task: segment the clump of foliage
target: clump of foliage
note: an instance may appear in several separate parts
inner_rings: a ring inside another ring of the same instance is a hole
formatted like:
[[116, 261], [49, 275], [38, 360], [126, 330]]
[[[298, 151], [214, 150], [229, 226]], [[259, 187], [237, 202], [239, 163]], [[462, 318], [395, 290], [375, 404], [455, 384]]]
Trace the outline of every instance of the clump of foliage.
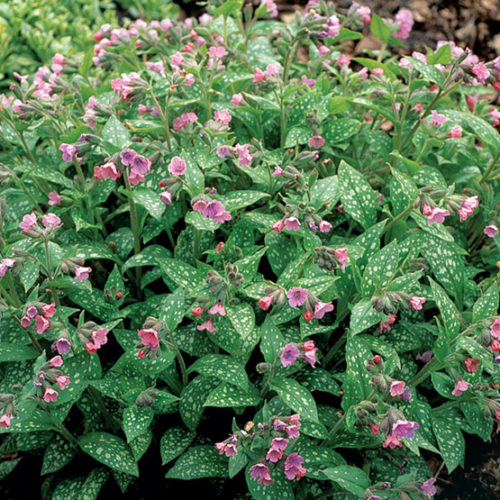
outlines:
[[[20, 77], [11, 94], [0, 96], [1, 179], [0, 352], [0, 450], [17, 458], [0, 462], [0, 473], [5, 477], [27, 453], [43, 453], [42, 472], [55, 498], [95, 497], [111, 475], [124, 492], [139, 475], [138, 464], [149, 449], [165, 465], [166, 481], [244, 477], [252, 498], [431, 498], [437, 489], [420, 450], [440, 456], [449, 472], [464, 464], [466, 432], [488, 441], [500, 425], [500, 319], [498, 315], [500, 163], [499, 111], [488, 103], [499, 86], [500, 60], [483, 63], [470, 51], [445, 40], [434, 50], [400, 58], [388, 50], [404, 44], [413, 24], [410, 12], [400, 11], [394, 20], [384, 20], [356, 2], [344, 12], [325, 2], [313, 2], [288, 25], [276, 20], [276, 5], [268, 0], [253, 8], [236, 1], [210, 1], [201, 19], [141, 21], [117, 29], [105, 24], [94, 35], [93, 57], [62, 53], [32, 75]], [[369, 31], [381, 40], [382, 48], [352, 59], [342, 51], [346, 40], [359, 40]], [[65, 475], [65, 466], [82, 453], [92, 466], [78, 477]]]

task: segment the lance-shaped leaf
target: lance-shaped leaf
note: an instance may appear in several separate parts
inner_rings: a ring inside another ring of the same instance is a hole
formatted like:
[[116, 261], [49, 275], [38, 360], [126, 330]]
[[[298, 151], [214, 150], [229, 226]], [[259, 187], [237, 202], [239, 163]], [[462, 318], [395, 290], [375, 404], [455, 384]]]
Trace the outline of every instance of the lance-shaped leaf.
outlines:
[[248, 388], [249, 380], [246, 372], [243, 366], [237, 361], [230, 356], [218, 354], [209, 354], [195, 361], [188, 369], [188, 373], [195, 371], [203, 375], [210, 377], [214, 377], [239, 387], [244, 390]]
[[361, 498], [365, 496], [365, 491], [371, 484], [369, 479], [365, 472], [359, 468], [347, 465], [340, 465], [333, 468], [328, 468], [323, 471], [323, 474], [347, 491]]
[[177, 479], [188, 480], [204, 478], [223, 477], [227, 476], [227, 459], [219, 454], [214, 445], [203, 445], [191, 448], [180, 457], [166, 475], [167, 479]]
[[451, 339], [455, 338], [459, 331], [460, 327], [460, 316], [456, 306], [446, 293], [441, 286], [429, 277], [434, 299], [438, 307], [449, 338]]
[[163, 465], [171, 461], [181, 454], [191, 443], [195, 436], [195, 433], [178, 426], [169, 428], [163, 435], [160, 442], [160, 451]]
[[318, 415], [315, 401], [309, 390], [293, 379], [275, 378], [271, 384], [271, 388], [275, 390], [283, 401], [288, 406], [294, 411], [307, 418], [314, 421], [318, 421]]

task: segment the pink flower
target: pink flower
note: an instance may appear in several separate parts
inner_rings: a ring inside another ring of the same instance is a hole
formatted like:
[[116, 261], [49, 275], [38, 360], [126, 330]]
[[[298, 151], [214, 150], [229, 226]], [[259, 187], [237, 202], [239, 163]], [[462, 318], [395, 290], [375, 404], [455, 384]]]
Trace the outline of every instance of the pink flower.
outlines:
[[266, 486], [274, 482], [270, 475], [269, 469], [264, 463], [260, 462], [250, 467], [250, 477], [257, 480], [258, 484], [263, 484]]
[[141, 155], [138, 154], [133, 157], [131, 167], [131, 173], [134, 172], [141, 175], [147, 174], [150, 172], [151, 164], [151, 160]]
[[455, 386], [452, 391], [452, 395], [457, 397], [461, 396], [463, 392], [467, 391], [471, 384], [461, 379], [459, 379], [455, 382]]
[[443, 209], [438, 208], [440, 207], [435, 207], [431, 209], [431, 213], [429, 217], [428, 218], [428, 222], [430, 226], [432, 223], [440, 224], [444, 222], [445, 217], [450, 215], [450, 211]]
[[330, 37], [334, 38], [335, 37], [339, 34], [341, 26], [339, 18], [335, 15], [333, 15], [328, 18], [327, 23], [328, 29], [326, 33], [327, 36]]
[[283, 367], [291, 366], [298, 358], [300, 354], [299, 349], [292, 343], [285, 345], [280, 354], [280, 359]]
[[280, 220], [272, 224], [272, 229], [276, 232], [281, 233], [285, 226], [285, 224], [283, 220]]
[[216, 246], [216, 253], [219, 254], [222, 250], [224, 248], [225, 244], [224, 242], [219, 242]]
[[432, 125], [438, 127], [440, 126], [448, 120], [444, 115], [440, 114], [435, 110], [432, 110]]
[[309, 147], [314, 148], [318, 148], [322, 147], [325, 143], [325, 139], [321, 136], [319, 135], [315, 135], [310, 138], [308, 143]]
[[32, 213], [33, 214], [27, 214], [23, 216], [23, 220], [20, 224], [20, 226], [23, 230], [28, 231], [34, 228], [37, 224], [37, 218], [36, 214]]
[[221, 145], [223, 146], [218, 146], [216, 152], [218, 157], [219, 156], [221, 158], [227, 157], [229, 155], [230, 151], [230, 147], [226, 145]]
[[391, 449], [402, 446], [402, 444], [397, 437], [393, 436], [394, 435], [389, 434], [383, 444], [383, 448], [387, 448], [388, 447]]
[[436, 487], [435, 489], [434, 483], [436, 482], [436, 478], [432, 477], [427, 480], [421, 484], [420, 489], [423, 491], [427, 498], [432, 498], [437, 492]]
[[294, 216], [290, 216], [290, 217], [285, 218], [284, 223], [287, 230], [289, 230], [298, 231], [298, 230], [300, 226], [300, 222], [298, 218]]
[[464, 360], [464, 363], [468, 372], [471, 373], [477, 371], [480, 363], [480, 359], [474, 358], [469, 357]]
[[267, 65], [265, 73], [266, 77], [270, 78], [278, 76], [281, 68], [281, 65], [278, 63], [273, 63], [275, 64], [271, 64]]
[[205, 330], [212, 333], [217, 331], [212, 322], [212, 319], [209, 319], [203, 323], [202, 324], [197, 326], [197, 330], [199, 331], [203, 331]]
[[242, 166], [246, 166], [250, 164], [253, 158], [251, 154], [250, 154], [248, 150], [250, 145], [248, 144], [243, 145], [237, 144], [236, 143], [235, 149], [235, 153], [238, 157], [239, 162], [241, 167]]
[[172, 193], [168, 190], [164, 190], [160, 195], [160, 197], [161, 201], [167, 205], [171, 205], [172, 201]]
[[402, 9], [397, 12], [395, 19], [399, 25], [399, 29], [393, 35], [403, 40], [408, 38], [411, 31], [414, 23], [412, 14], [410, 10], [406, 9]]
[[6, 273], [8, 269], [12, 268], [15, 264], [15, 259], [5, 258], [0, 261], [0, 278], [4, 276], [5, 276]]
[[138, 153], [134, 150], [130, 149], [126, 149], [120, 152], [120, 158], [121, 162], [123, 165], [128, 166], [132, 165], [133, 161], [136, 157]]
[[459, 139], [462, 137], [462, 131], [461, 127], [457, 126], [453, 127], [448, 133], [448, 137], [450, 138], [454, 138]]
[[147, 113], [149, 112], [149, 107], [145, 105], [141, 104], [139, 104], [138, 106], [138, 110], [141, 117], [142, 116]]
[[51, 213], [44, 215], [42, 218], [42, 222], [45, 228], [51, 228], [55, 229], [59, 227], [61, 223], [61, 220], [57, 215]]
[[414, 310], [420, 310], [422, 309], [422, 305], [426, 302], [426, 299], [422, 297], [414, 296], [412, 296], [409, 301]]
[[175, 54], [170, 57], [170, 62], [171, 66], [174, 71], [181, 71], [181, 67], [184, 63], [184, 59], [181, 53], [180, 52], [176, 52]]
[[477, 95], [468, 95], [470, 96], [466, 96], [466, 103], [468, 108], [471, 112], [472, 114], [475, 110], [476, 104], [478, 100], [479, 96]]
[[64, 143], [59, 146], [59, 150], [63, 153], [62, 156], [63, 161], [68, 162], [72, 162], [73, 158], [77, 152], [77, 148], [75, 145], [69, 144], [64, 144]]
[[9, 428], [10, 426], [11, 417], [9, 414], [5, 413], [0, 417], [0, 428]]
[[237, 447], [234, 443], [223, 441], [225, 442], [216, 443], [215, 446], [218, 451], [219, 451], [220, 455], [225, 454], [226, 457], [236, 456], [237, 454]]
[[271, 175], [274, 177], [283, 175], [284, 171], [279, 165], [275, 165], [275, 168]]
[[304, 476], [308, 469], [303, 468], [302, 464], [304, 460], [301, 456], [296, 453], [291, 453], [286, 459], [284, 465], [284, 470], [286, 477], [290, 480], [300, 480], [300, 478]]
[[59, 367], [63, 365], [63, 361], [61, 356], [59, 355], [58, 355], [54, 357], [49, 361], [49, 365], [52, 367]]
[[416, 422], [404, 420], [396, 420], [393, 424], [392, 431], [392, 435], [399, 438], [406, 438], [410, 439], [414, 437], [414, 431], [419, 428], [419, 424]]
[[278, 16], [278, 10], [277, 6], [273, 0], [261, 0], [260, 6], [261, 4], [261, 6], [265, 5], [269, 14], [269, 18], [274, 18]]
[[178, 156], [174, 156], [168, 166], [168, 170], [172, 175], [179, 176], [184, 175], [184, 174], [186, 170], [186, 162]]
[[289, 438], [294, 439], [299, 437], [300, 435], [300, 430], [299, 432], [300, 426], [301, 425], [288, 425], [285, 430]]
[[500, 318], [497, 318], [490, 326], [490, 332], [493, 338], [500, 340]]
[[198, 119], [198, 118], [196, 114], [192, 112], [187, 112], [189, 113], [184, 113], [179, 117], [174, 120], [174, 130], [179, 131], [186, 127], [188, 125], [195, 123]]
[[491, 224], [493, 225], [486, 226], [483, 231], [488, 237], [492, 238], [498, 234], [498, 229], [495, 225]]
[[56, 401], [58, 396], [58, 392], [53, 389], [49, 387], [46, 387], [43, 398], [45, 402], [49, 403], [50, 402], [54, 402]]
[[88, 267], [76, 266], [74, 270], [77, 281], [80, 282], [89, 278], [89, 273], [92, 272], [92, 268]]
[[481, 84], [485, 85], [487, 80], [490, 76], [491, 75], [490, 71], [483, 62], [479, 62], [478, 64], [473, 65], [471, 70]]
[[258, 67], [255, 71], [254, 76], [252, 81], [255, 82], [259, 82], [265, 80], [266, 77], [266, 73], [259, 68]]
[[303, 84], [308, 86], [310, 88], [314, 87], [316, 80], [311, 78], [307, 78], [307, 76], [303, 75], [302, 74], [301, 80]]
[[334, 249], [334, 254], [337, 259], [338, 260], [340, 269], [343, 270], [345, 269], [345, 266], [348, 261], [348, 249], [346, 248], [337, 248], [339, 249]]
[[287, 292], [287, 296], [289, 301], [289, 305], [292, 307], [302, 306], [305, 302], [307, 298], [309, 293], [306, 289], [298, 287], [294, 287]]
[[258, 305], [262, 310], [267, 311], [271, 305], [274, 297], [271, 295], [267, 295], [263, 297], [258, 301]]
[[319, 301], [314, 305], [314, 318], [318, 319], [322, 319], [325, 313], [333, 311], [334, 307], [331, 301], [326, 303]]
[[349, 65], [351, 61], [350, 57], [346, 54], [341, 54], [337, 60], [337, 64], [342, 67], [343, 66], [349, 66]]
[[25, 328], [29, 327], [31, 323], [31, 319], [27, 316], [23, 316], [20, 321], [21, 326], [24, 328]]
[[391, 396], [395, 397], [396, 396], [402, 395], [404, 391], [406, 385], [404, 381], [394, 380], [393, 380], [390, 385], [390, 392]]
[[331, 223], [328, 222], [324, 220], [322, 220], [319, 225], [319, 230], [324, 233], [330, 231], [332, 227]]
[[68, 376], [61, 376], [63, 375], [56, 377], [56, 382], [61, 390], [63, 390], [70, 384], [70, 380]]
[[142, 344], [146, 347], [151, 349], [153, 351], [157, 349], [159, 345], [159, 339], [158, 332], [152, 328], [147, 329], [143, 329], [138, 332], [138, 335], [141, 339]]
[[50, 327], [50, 322], [44, 317], [40, 315], [37, 315], [35, 319], [35, 327], [38, 334], [41, 334]]
[[117, 180], [121, 176], [121, 172], [117, 168], [113, 161], [109, 161], [103, 165], [94, 167], [94, 178], [97, 180], [107, 179], [112, 178], [110, 179]]
[[235, 106], [238, 106], [244, 103], [244, 98], [242, 94], [241, 93], [237, 93], [232, 96], [230, 103]]
[[474, 210], [479, 204], [478, 197], [474, 195], [473, 197], [469, 197], [465, 199], [462, 203], [461, 207], [457, 210], [461, 221], [465, 221], [467, 218], [473, 214]]
[[49, 197], [48, 205], [57, 205], [61, 203], [62, 199], [60, 195], [57, 192], [53, 191], [48, 193], [48, 199]]
[[33, 318], [37, 315], [38, 312], [36, 307], [34, 306], [32, 306], [27, 309], [26, 313], [28, 317]]
[[55, 350], [60, 354], [68, 354], [71, 348], [71, 344], [69, 340], [66, 337], [62, 336], [55, 342]]
[[107, 338], [108, 330], [105, 328], [100, 328], [96, 330], [95, 330], [91, 333], [91, 337], [96, 348], [100, 348], [102, 345], [106, 344], [108, 339]]
[[45, 304], [41, 306], [41, 309], [45, 318], [50, 318], [55, 314], [56, 310], [55, 302], [54, 304], [53, 302], [50, 304]]
[[217, 302], [208, 310], [208, 314], [215, 315], [225, 316], [226, 312], [223, 304], [219, 302]]
[[[302, 360], [310, 364], [311, 367], [314, 368], [317, 361], [317, 359], [316, 355], [317, 349], [314, 345], [314, 341], [309, 341], [304, 343], [300, 346], [303, 350], [302, 355]], [[306, 348], [307, 344], [312, 344], [312, 348]]]
[[223, 125], [227, 126], [230, 122], [233, 119], [227, 110], [220, 110], [214, 112], [214, 117], [217, 122]]

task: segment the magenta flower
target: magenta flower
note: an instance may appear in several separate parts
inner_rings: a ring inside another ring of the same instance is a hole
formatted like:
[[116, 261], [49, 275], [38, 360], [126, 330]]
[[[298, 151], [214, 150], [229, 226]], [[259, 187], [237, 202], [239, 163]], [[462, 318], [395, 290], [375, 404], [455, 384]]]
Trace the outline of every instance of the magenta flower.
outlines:
[[5, 258], [0, 261], [0, 278], [6, 275], [7, 270], [12, 268], [15, 264], [15, 259]]
[[298, 218], [294, 216], [291, 216], [284, 219], [284, 223], [287, 230], [289, 230], [298, 231], [300, 226], [300, 222]]
[[41, 306], [41, 309], [45, 318], [50, 318], [55, 314], [56, 310], [55, 302], [54, 304], [53, 302], [50, 304], [45, 304]]
[[300, 478], [304, 476], [308, 469], [303, 468], [302, 464], [304, 460], [301, 456], [296, 453], [291, 453], [286, 459], [284, 465], [284, 470], [286, 477], [290, 480], [300, 480]]
[[63, 153], [62, 156], [63, 161], [68, 162], [72, 162], [73, 158], [77, 152], [77, 148], [75, 145], [69, 144], [62, 144], [59, 146], [59, 150]]
[[287, 295], [289, 302], [290, 307], [302, 306], [305, 302], [307, 298], [309, 293], [306, 289], [299, 287], [294, 287], [287, 292]]
[[163, 203], [167, 205], [171, 205], [172, 203], [172, 194], [169, 190], [165, 190], [160, 194], [160, 198]]
[[241, 145], [239, 144], [240, 143], [236, 144], [234, 149], [235, 153], [238, 157], [239, 162], [241, 167], [242, 166], [246, 166], [250, 164], [253, 158], [249, 151], [248, 152], [250, 145], [248, 144]]
[[333, 15], [328, 18], [327, 23], [328, 28], [326, 33], [326, 37], [330, 37], [334, 38], [335, 37], [339, 34], [341, 26], [339, 18], [335, 15]]
[[4, 413], [0, 418], [0, 428], [9, 428], [11, 419], [10, 415], [6, 413]]
[[117, 168], [114, 162], [110, 161], [103, 165], [94, 167], [94, 177], [96, 180], [109, 179], [117, 180], [121, 176], [121, 172]]
[[275, 463], [279, 461], [283, 457], [283, 453], [281, 450], [271, 447], [268, 451], [266, 455], [266, 460], [267, 460], [271, 463]]
[[290, 438], [293, 439], [298, 438], [300, 435], [300, 430], [299, 432], [300, 426], [301, 425], [288, 425], [285, 430], [285, 431]]
[[325, 139], [319, 135], [315, 135], [310, 138], [308, 143], [309, 147], [314, 148], [318, 148], [322, 147], [325, 143]]
[[57, 192], [53, 191], [48, 193], [48, 197], [49, 201], [48, 200], [48, 205], [57, 205], [61, 203], [62, 199], [60, 195]]
[[226, 145], [222, 145], [222, 146], [217, 147], [216, 153], [220, 158], [224, 158], [228, 156], [230, 152], [230, 147]]
[[287, 425], [281, 420], [277, 418], [273, 420], [273, 426], [274, 430], [279, 431], [283, 431], [286, 429]]
[[152, 328], [147, 329], [143, 329], [138, 332], [138, 336], [139, 336], [144, 347], [149, 348], [153, 351], [157, 349], [159, 345], [159, 339], [158, 332]]
[[230, 103], [235, 106], [238, 106], [244, 103], [244, 98], [242, 94], [241, 93], [237, 93], [232, 96]]
[[319, 301], [314, 305], [314, 318], [318, 319], [322, 319], [325, 313], [333, 311], [334, 307], [331, 301], [326, 303]]
[[392, 435], [401, 438], [413, 438], [415, 430], [419, 428], [419, 424], [416, 422], [404, 420], [397, 420], [393, 424], [392, 431]]
[[490, 326], [490, 332], [493, 338], [500, 340], [500, 318], [497, 318]]
[[209, 319], [203, 323], [202, 324], [197, 326], [197, 330], [199, 331], [203, 331], [205, 330], [212, 333], [217, 331], [213, 324], [212, 319]]
[[337, 248], [339, 249], [334, 249], [334, 254], [337, 259], [338, 260], [340, 269], [343, 270], [345, 269], [345, 266], [348, 261], [348, 249], [346, 248]]
[[179, 176], [184, 175], [184, 174], [186, 170], [186, 162], [181, 158], [177, 156], [174, 156], [168, 166], [168, 170], [172, 175]]
[[300, 353], [299, 349], [292, 343], [285, 345], [280, 354], [280, 359], [283, 366], [286, 367], [292, 365], [299, 357]]
[[467, 391], [468, 389], [472, 384], [469, 383], [461, 379], [459, 379], [455, 382], [455, 386], [452, 391], [452, 395], [457, 397], [461, 396], [463, 392]]
[[460, 139], [462, 136], [462, 131], [461, 127], [457, 126], [455, 126], [448, 132], [448, 136], [449, 138], [453, 138]]
[[307, 78], [307, 76], [306, 75], [302, 75], [301, 80], [303, 84], [308, 86], [310, 88], [314, 87], [316, 80], [311, 78]]
[[29, 327], [31, 323], [31, 319], [27, 316], [23, 316], [20, 321], [21, 326], [24, 328], [25, 328]]
[[184, 113], [179, 117], [174, 120], [174, 124], [173, 126], [175, 131], [180, 131], [186, 127], [187, 126], [194, 123], [198, 120], [198, 118], [196, 114], [192, 112], [187, 112], [189, 113]]
[[56, 401], [58, 396], [58, 392], [50, 387], [46, 387], [43, 398], [45, 402], [49, 403], [50, 402], [54, 402]]
[[393, 434], [389, 434], [383, 444], [383, 448], [387, 448], [388, 447], [391, 449], [402, 446], [402, 444], [397, 437], [392, 435]]
[[257, 480], [258, 484], [263, 484], [266, 486], [274, 482], [270, 475], [269, 469], [263, 462], [259, 462], [250, 468], [250, 477]]
[[236, 444], [227, 441], [223, 441], [215, 444], [216, 449], [219, 451], [220, 455], [225, 455], [226, 457], [235, 456], [237, 455], [237, 448]]
[[68, 354], [71, 348], [71, 344], [69, 340], [65, 337], [60, 337], [55, 343], [55, 350], [60, 354]]
[[283, 220], [279, 220], [271, 225], [272, 229], [276, 232], [281, 233], [285, 226], [285, 224]]
[[479, 82], [484, 85], [486, 84], [486, 80], [490, 77], [491, 73], [484, 63], [485, 62], [480, 62], [477, 64], [473, 65], [471, 70], [472, 72], [476, 77]]
[[63, 361], [61, 356], [59, 355], [57, 355], [49, 360], [49, 365], [52, 367], [59, 367], [63, 365]]
[[279, 165], [275, 165], [275, 168], [271, 175], [274, 177], [280, 176], [283, 175], [284, 171]]
[[70, 384], [70, 380], [68, 376], [64, 376], [62, 375], [57, 377], [56, 378], [56, 382], [61, 390], [63, 390]]
[[394, 380], [393, 380], [390, 385], [390, 392], [391, 396], [395, 397], [396, 396], [402, 395], [406, 385], [404, 381]]
[[461, 206], [458, 210], [459, 215], [461, 221], [465, 221], [467, 218], [473, 214], [474, 210], [478, 207], [479, 203], [477, 196], [473, 196], [467, 198], [463, 201]]
[[80, 282], [89, 278], [89, 273], [92, 272], [92, 267], [87, 267], [77, 266], [74, 268], [75, 276], [78, 282]]
[[498, 230], [497, 226], [493, 225], [486, 226], [483, 231], [488, 237], [492, 238], [498, 234]]
[[426, 301], [426, 299], [422, 297], [414, 296], [412, 296], [409, 301], [414, 310], [421, 310], [423, 305]]
[[38, 334], [41, 334], [50, 327], [50, 322], [44, 317], [40, 315], [37, 315], [35, 319], [35, 327]]
[[435, 488], [434, 484], [436, 481], [436, 479], [432, 477], [427, 480], [421, 484], [420, 488], [429, 499], [433, 497], [437, 492], [436, 488]]
[[94, 330], [91, 334], [92, 341], [97, 350], [99, 348], [103, 345], [107, 343], [107, 338], [108, 330], [104, 328], [100, 328], [96, 330]]

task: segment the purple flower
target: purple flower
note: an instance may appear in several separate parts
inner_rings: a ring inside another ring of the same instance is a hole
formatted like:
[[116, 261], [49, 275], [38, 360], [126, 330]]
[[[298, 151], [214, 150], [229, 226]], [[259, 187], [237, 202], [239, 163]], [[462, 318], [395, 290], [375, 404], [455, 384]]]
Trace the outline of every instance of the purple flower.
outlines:
[[308, 469], [303, 468], [302, 464], [304, 460], [301, 456], [296, 453], [291, 453], [286, 459], [284, 465], [284, 470], [286, 477], [290, 480], [296, 479], [298, 480], [305, 475]]
[[394, 396], [402, 395], [404, 391], [405, 387], [405, 382], [403, 381], [393, 380], [390, 385], [390, 392], [391, 396], [396, 397]]
[[171, 174], [176, 176], [180, 176], [184, 174], [186, 170], [186, 165], [185, 161], [181, 158], [177, 156], [174, 156], [171, 161], [168, 167], [168, 169]]
[[75, 145], [69, 144], [62, 144], [59, 146], [59, 150], [63, 153], [62, 157], [65, 162], [72, 162], [74, 156], [77, 152], [77, 148]]
[[287, 295], [289, 302], [290, 307], [302, 306], [305, 302], [309, 294], [308, 290], [298, 287], [294, 287], [287, 292]]
[[392, 431], [392, 435], [401, 438], [413, 438], [415, 430], [419, 428], [419, 424], [416, 422], [404, 420], [398, 420], [393, 423]]
[[131, 169], [135, 171], [137, 173], [142, 175], [146, 174], [150, 172], [151, 164], [151, 160], [141, 155], [137, 155], [133, 158], [132, 162]]
[[299, 356], [300, 352], [298, 348], [292, 343], [285, 346], [282, 350], [280, 356], [281, 363], [285, 367], [292, 365], [296, 361]]
[[55, 343], [55, 350], [60, 354], [68, 354], [70, 350], [71, 346], [71, 344], [69, 340], [65, 337], [60, 337]]
[[257, 480], [258, 484], [263, 484], [266, 486], [274, 482], [270, 475], [269, 469], [263, 462], [259, 462], [250, 468], [250, 477]]
[[434, 485], [434, 484], [437, 480], [434, 478], [429, 478], [427, 481], [423, 482], [420, 488], [425, 494], [428, 498], [430, 498], [435, 495], [437, 491]]
[[402, 399], [403, 399], [411, 403], [412, 401], [412, 389], [409, 387], [405, 388], [405, 389], [401, 395]]
[[126, 149], [120, 153], [120, 157], [122, 164], [126, 166], [130, 166], [137, 155], [136, 151], [135, 151], [131, 149]]
[[491, 224], [493, 225], [486, 226], [483, 231], [488, 237], [492, 238], [498, 234], [498, 229], [495, 225]]

